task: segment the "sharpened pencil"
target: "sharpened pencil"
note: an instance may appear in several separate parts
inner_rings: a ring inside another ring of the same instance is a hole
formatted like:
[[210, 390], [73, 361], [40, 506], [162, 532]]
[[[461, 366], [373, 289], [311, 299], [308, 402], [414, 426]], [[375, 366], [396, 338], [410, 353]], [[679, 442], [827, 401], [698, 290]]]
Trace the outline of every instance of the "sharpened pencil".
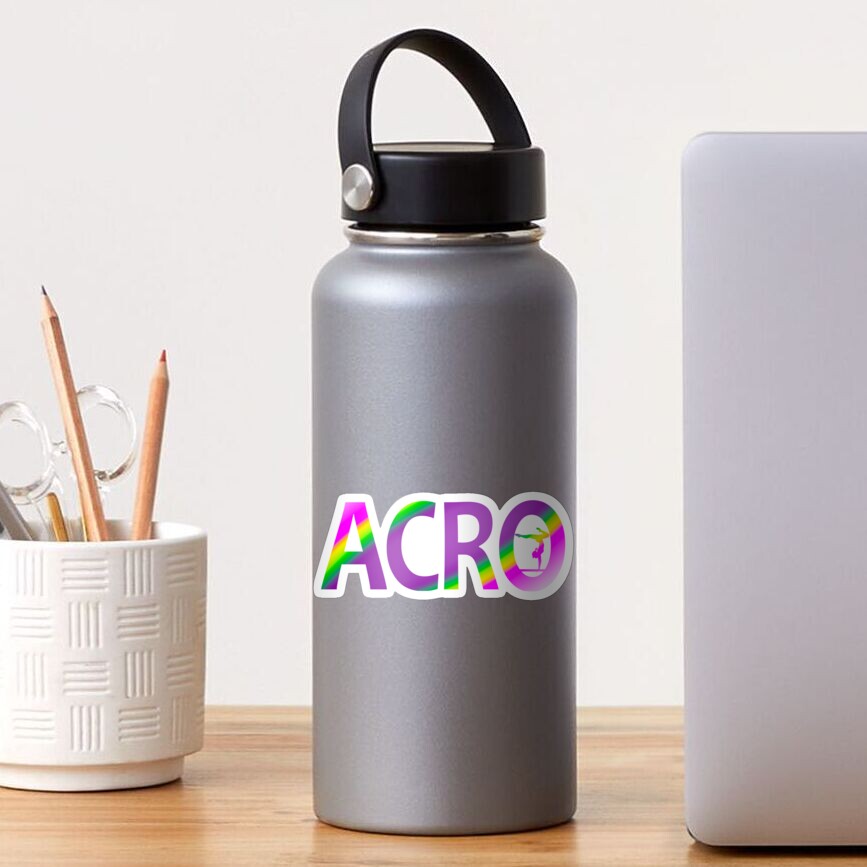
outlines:
[[151, 381], [143, 441], [132, 529], [132, 540], [145, 540], [151, 538], [154, 506], [164, 428], [169, 385], [169, 381], [165, 350], [161, 355]]
[[63, 422], [77, 480], [82, 512], [82, 518], [88, 541], [106, 541], [109, 537], [106, 521], [93, 467], [92, 459], [82, 418], [75, 385], [59, 317], [46, 291], [42, 286], [42, 326], [51, 368], [60, 405]]

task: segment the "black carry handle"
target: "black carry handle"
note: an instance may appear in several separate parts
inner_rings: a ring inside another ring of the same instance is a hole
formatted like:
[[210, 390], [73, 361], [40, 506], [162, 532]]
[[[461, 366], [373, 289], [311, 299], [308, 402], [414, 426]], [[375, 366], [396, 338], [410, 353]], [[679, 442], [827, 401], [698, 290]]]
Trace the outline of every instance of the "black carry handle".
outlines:
[[338, 127], [339, 152], [342, 172], [352, 165], [360, 165], [368, 171], [373, 182], [371, 205], [377, 199], [381, 190], [381, 183], [373, 150], [371, 120], [374, 89], [382, 65], [391, 52], [399, 48], [417, 51], [437, 61], [451, 73], [465, 89], [480, 111], [496, 144], [519, 148], [530, 148], [531, 141], [519, 109], [504, 83], [486, 60], [465, 42], [447, 33], [431, 29], [416, 29], [391, 37], [368, 51], [354, 65], [345, 84], [340, 103]]

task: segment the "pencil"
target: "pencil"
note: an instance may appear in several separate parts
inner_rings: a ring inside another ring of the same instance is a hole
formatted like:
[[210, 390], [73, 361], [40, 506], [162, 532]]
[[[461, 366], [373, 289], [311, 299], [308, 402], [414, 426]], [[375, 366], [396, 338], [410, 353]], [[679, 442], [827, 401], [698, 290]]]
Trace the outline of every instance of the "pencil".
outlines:
[[165, 351], [163, 351], [151, 380], [146, 420], [142, 446], [141, 461], [132, 527], [132, 540], [151, 539], [154, 504], [164, 427], [169, 386], [169, 382]]
[[55, 493], [51, 492], [46, 495], [49, 515], [56, 541], [61, 542], [68, 542], [69, 538], [61, 505], [59, 499]]
[[58, 315], [46, 291], [42, 286], [42, 326], [51, 368], [60, 405], [61, 413], [78, 485], [83, 524], [89, 541], [106, 541], [109, 535], [102, 504], [94, 473], [92, 460], [80, 409], [67, 351]]

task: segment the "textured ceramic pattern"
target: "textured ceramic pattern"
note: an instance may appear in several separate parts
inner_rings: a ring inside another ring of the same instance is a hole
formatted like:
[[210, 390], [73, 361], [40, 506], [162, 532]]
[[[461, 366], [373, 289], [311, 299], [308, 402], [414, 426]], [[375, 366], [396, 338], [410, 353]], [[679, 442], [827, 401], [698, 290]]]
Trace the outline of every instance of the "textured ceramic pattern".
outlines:
[[185, 537], [135, 543], [81, 543], [73, 544], [0, 542], [0, 764], [78, 767], [153, 762], [187, 755], [201, 749], [203, 734], [206, 594], [206, 541], [203, 534], [189, 534]]

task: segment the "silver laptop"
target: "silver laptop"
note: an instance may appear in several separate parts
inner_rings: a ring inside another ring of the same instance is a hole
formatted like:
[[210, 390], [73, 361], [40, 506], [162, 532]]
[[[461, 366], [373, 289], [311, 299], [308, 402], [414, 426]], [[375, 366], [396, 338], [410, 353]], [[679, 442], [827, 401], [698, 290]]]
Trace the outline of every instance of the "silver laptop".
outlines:
[[867, 133], [806, 134], [709, 134], [690, 143], [683, 158], [686, 766], [686, 822], [694, 838], [721, 845], [867, 845]]

